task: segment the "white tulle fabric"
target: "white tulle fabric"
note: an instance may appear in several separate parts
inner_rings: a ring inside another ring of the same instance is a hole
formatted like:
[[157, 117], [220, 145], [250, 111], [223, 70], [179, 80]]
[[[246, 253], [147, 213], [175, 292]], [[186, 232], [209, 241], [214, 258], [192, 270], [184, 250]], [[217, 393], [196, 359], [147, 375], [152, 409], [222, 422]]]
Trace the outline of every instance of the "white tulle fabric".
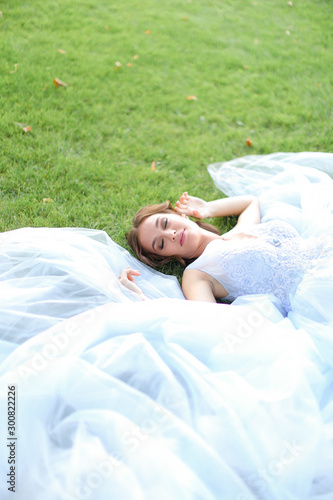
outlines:
[[[105, 233], [96, 230], [28, 228], [0, 234], [0, 371], [1, 499], [14, 498], [5, 480], [9, 469], [8, 459], [7, 386], [16, 385], [16, 498], [20, 500], [72, 500], [76, 499], [177, 500], [331, 500], [333, 496], [333, 389], [332, 263], [329, 251], [312, 273], [307, 274], [298, 293], [292, 297], [292, 308], [287, 317], [281, 314], [278, 302], [270, 295], [251, 295], [237, 298], [232, 305], [190, 302], [184, 300], [177, 280], [148, 269], [111, 240]], [[228, 196], [249, 192], [259, 195], [264, 221], [279, 219], [291, 223], [305, 239], [332, 235], [332, 189], [333, 155], [313, 153], [285, 154], [260, 157], [251, 156], [223, 164], [210, 165], [209, 171], [216, 185]], [[119, 272], [128, 265], [140, 270], [139, 284], [152, 301], [142, 302], [118, 283]]]

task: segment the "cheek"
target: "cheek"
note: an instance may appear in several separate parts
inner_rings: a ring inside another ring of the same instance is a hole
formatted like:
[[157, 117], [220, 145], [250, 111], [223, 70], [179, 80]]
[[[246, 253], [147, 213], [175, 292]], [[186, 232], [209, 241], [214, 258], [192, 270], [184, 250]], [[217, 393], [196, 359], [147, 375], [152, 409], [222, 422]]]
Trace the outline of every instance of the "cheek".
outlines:
[[150, 235], [150, 233], [149, 228], [141, 227], [139, 227], [138, 234], [138, 241], [145, 251], [149, 251], [153, 249], [151, 249], [152, 238]]

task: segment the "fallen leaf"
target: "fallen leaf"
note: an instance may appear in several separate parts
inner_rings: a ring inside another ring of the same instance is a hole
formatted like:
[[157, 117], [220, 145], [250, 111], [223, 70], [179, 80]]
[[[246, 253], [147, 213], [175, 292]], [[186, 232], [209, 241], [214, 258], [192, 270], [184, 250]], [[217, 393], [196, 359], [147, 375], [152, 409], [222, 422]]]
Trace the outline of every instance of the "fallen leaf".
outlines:
[[15, 126], [16, 125], [22, 129], [23, 131], [27, 133], [28, 132], [32, 131], [32, 128], [28, 125], [17, 122], [15, 122]]
[[110, 26], [106, 26], [105, 29], [106, 31], [110, 31]]
[[285, 31], [286, 35], [290, 35], [290, 31], [288, 30]]
[[291, 8], [293, 5], [292, 1], [288, 1], [288, 4]]
[[238, 121], [236, 122], [238, 126], [244, 126], [243, 122], [242, 121]]
[[1, 10], [0, 12], [0, 18], [4, 17], [3, 16], [3, 14]]
[[184, 16], [182, 19], [182, 21], [187, 21], [188, 19], [188, 17]]
[[253, 145], [253, 144], [250, 138], [249, 137], [246, 141], [246, 144], [248, 147], [252, 147]]
[[115, 61], [115, 67], [116, 65], [115, 70], [119, 70], [121, 66], [121, 64], [118, 60], [116, 63]]
[[140, 57], [138, 55], [134, 55], [133, 58], [135, 60], [136, 60]]
[[64, 82], [57, 78], [54, 78], [53, 82], [57, 88], [58, 87], [60, 86], [67, 87], [68, 85], [68, 84]]
[[145, 34], [151, 34], [151, 31], [149, 30], [145, 30]]
[[66, 51], [62, 49], [58, 49], [58, 52], [61, 54], [65, 54], [66, 52]]
[[128, 67], [132, 67], [132, 64], [131, 63], [127, 63], [126, 66]]
[[187, 96], [187, 100], [192, 100], [196, 101], [197, 99], [197, 97], [193, 95], [189, 95], [191, 96]]
[[43, 202], [44, 204], [49, 203], [55, 202], [54, 201], [54, 200], [50, 198], [43, 198]]
[[151, 165], [151, 170], [154, 171], [156, 166], [155, 161], [153, 161]]
[[245, 69], [249, 69], [250, 68], [246, 65], [243, 65], [244, 70]]

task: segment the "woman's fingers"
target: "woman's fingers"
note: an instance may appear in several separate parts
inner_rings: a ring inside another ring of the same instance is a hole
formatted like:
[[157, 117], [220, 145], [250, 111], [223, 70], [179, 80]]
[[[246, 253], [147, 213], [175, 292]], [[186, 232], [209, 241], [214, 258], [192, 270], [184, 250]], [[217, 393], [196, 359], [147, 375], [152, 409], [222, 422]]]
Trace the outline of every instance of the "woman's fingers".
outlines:
[[193, 207], [196, 205], [200, 205], [204, 204], [203, 200], [189, 196], [187, 192], [185, 192], [176, 203], [175, 210], [179, 213], [194, 217], [198, 219], [202, 219], [203, 215], [199, 209]]
[[120, 273], [119, 278], [120, 281], [124, 280], [128, 279], [126, 280], [134, 281], [133, 275], [134, 276], [140, 276], [140, 272], [138, 270], [134, 270], [129, 267], [131, 266], [129, 266], [126, 268]]
[[189, 208], [188, 204], [190, 200], [187, 192], [184, 192], [176, 203], [175, 210], [186, 214], [190, 211], [190, 206]]
[[134, 276], [140, 276], [140, 272], [137, 270], [135, 270], [129, 269], [127, 275], [127, 276], [130, 281], [134, 281], [133, 275]]

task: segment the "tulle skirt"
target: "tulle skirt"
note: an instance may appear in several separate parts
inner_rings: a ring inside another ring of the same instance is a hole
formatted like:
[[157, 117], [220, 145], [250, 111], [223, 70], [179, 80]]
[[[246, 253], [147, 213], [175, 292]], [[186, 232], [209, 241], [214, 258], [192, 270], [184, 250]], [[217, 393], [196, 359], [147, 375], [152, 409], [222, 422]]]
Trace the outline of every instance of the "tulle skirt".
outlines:
[[[306, 276], [292, 298], [293, 310], [285, 318], [272, 296], [250, 296], [239, 298], [231, 305], [185, 301], [176, 278], [162, 275], [139, 262], [99, 230], [28, 228], [0, 234], [0, 403], [2, 444], [0, 448], [0, 496], [4, 499], [16, 497], [21, 500], [95, 499], [250, 500], [331, 500], [333, 496], [333, 399], [332, 254], [329, 240], [332, 235], [332, 188], [333, 154], [303, 153], [248, 157], [208, 167], [216, 186], [229, 196], [252, 192], [260, 197], [263, 220], [282, 218], [292, 223], [305, 238], [327, 238], [327, 251], [316, 268]], [[139, 286], [154, 300], [143, 302], [119, 284], [117, 275], [128, 265], [140, 270]]]

